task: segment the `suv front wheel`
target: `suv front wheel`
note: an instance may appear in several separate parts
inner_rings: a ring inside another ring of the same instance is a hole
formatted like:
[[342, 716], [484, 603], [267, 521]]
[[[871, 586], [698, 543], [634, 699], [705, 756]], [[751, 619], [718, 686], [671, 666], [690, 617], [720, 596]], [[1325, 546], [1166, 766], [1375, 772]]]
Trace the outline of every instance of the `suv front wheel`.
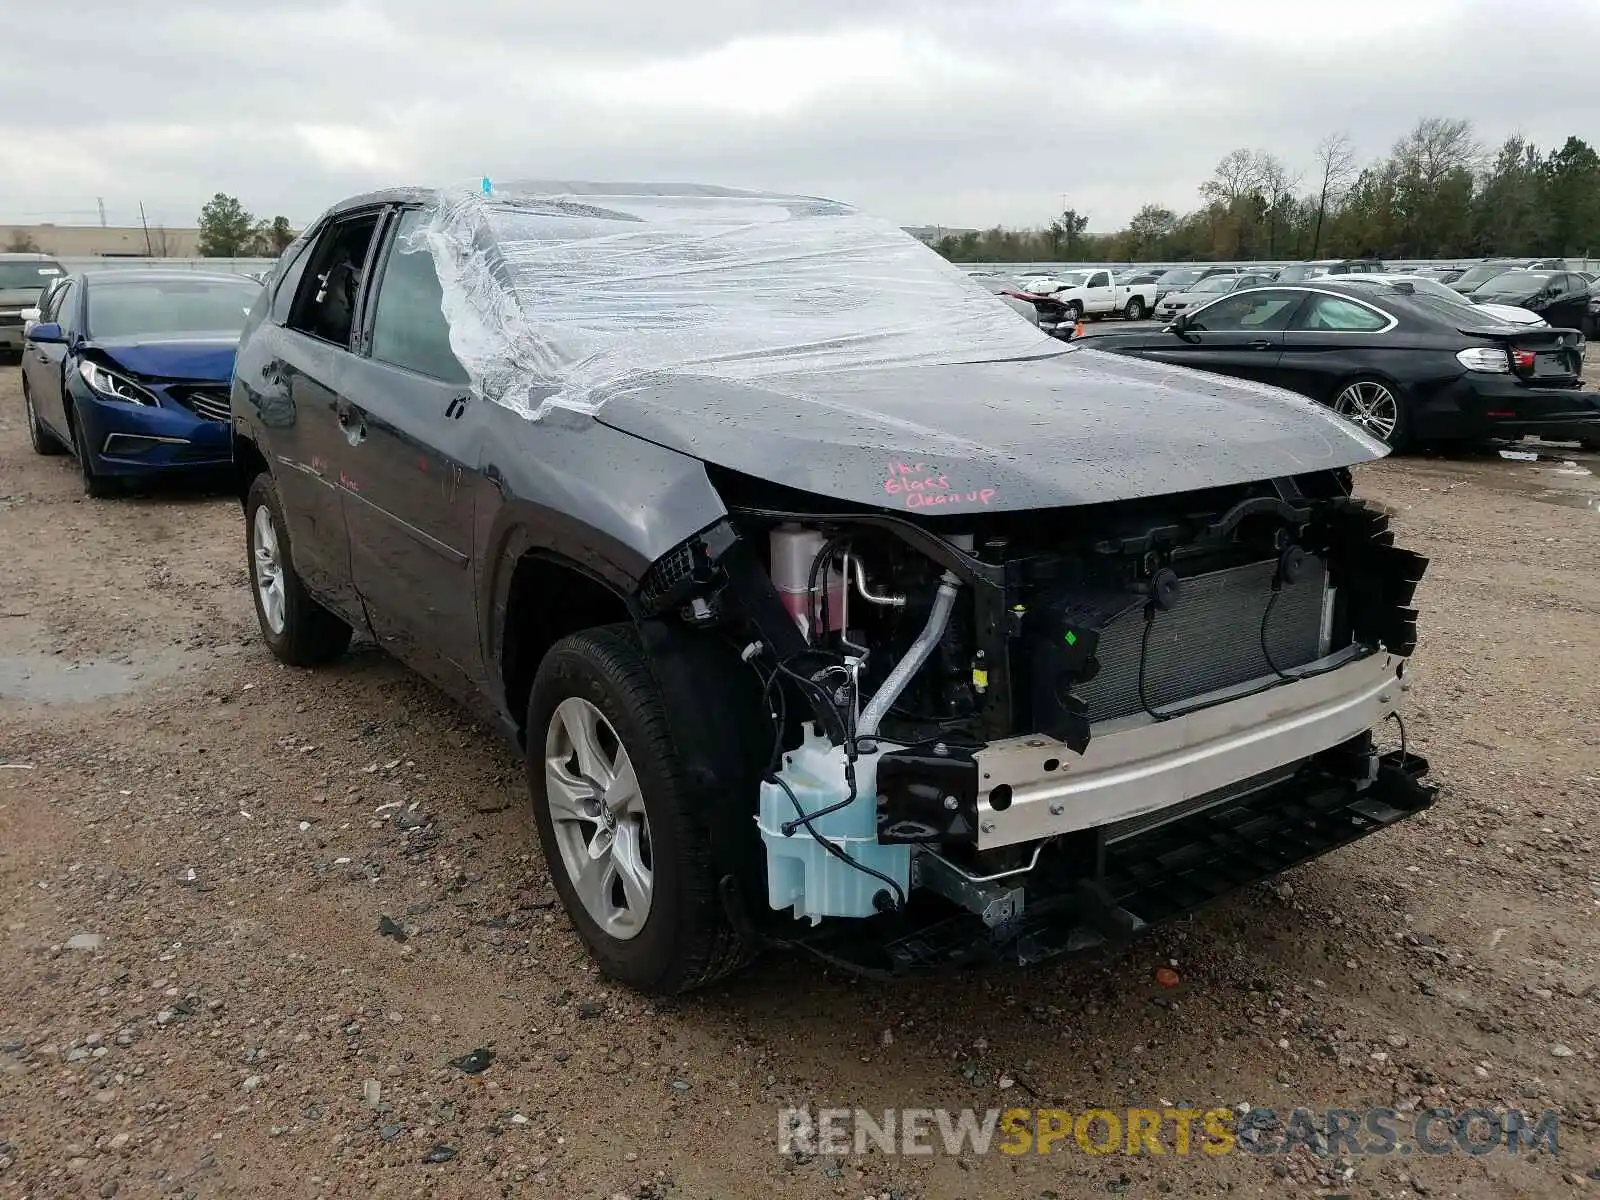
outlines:
[[582, 941], [607, 975], [644, 992], [669, 995], [702, 986], [746, 963], [755, 949], [730, 924], [720, 899], [705, 814], [695, 811], [692, 786], [668, 726], [667, 705], [633, 625], [613, 625], [586, 630], [558, 641], [542, 662], [530, 693], [527, 729], [527, 773], [536, 827], [553, 883]]
[[308, 667], [326, 664], [344, 654], [353, 635], [350, 626], [315, 600], [305, 589], [292, 564], [288, 534], [277, 489], [271, 475], [264, 472], [253, 479], [246, 498], [246, 533], [252, 594], [263, 639], [279, 661], [295, 666]]

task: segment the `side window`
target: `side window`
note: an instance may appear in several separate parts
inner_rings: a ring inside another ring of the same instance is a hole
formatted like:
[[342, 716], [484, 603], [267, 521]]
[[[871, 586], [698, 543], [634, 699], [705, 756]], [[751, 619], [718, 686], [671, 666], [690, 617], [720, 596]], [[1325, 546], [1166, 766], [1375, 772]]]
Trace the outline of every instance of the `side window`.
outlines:
[[403, 212], [392, 239], [379, 284], [372, 327], [371, 356], [375, 359], [450, 384], [468, 384], [468, 375], [451, 350], [448, 325], [442, 310], [442, 292], [431, 254], [424, 248], [410, 248], [409, 237], [422, 223], [422, 211], [414, 209]]
[[1345, 298], [1327, 294], [1314, 294], [1293, 321], [1293, 328], [1298, 331], [1329, 332], [1379, 332], [1390, 324], [1389, 319], [1381, 313]]
[[271, 320], [276, 323], [286, 322], [304, 274], [306, 265], [310, 258], [312, 249], [320, 240], [320, 234], [307, 238], [290, 261], [280, 263], [271, 277], [275, 288], [270, 315]]
[[76, 289], [73, 283], [69, 282], [62, 285], [53, 299], [53, 314], [49, 319], [60, 323], [65, 331], [73, 331], [76, 325], [74, 309], [74, 300]]
[[67, 284], [57, 284], [48, 289], [40, 308], [40, 322], [56, 322], [60, 311], [61, 299], [67, 289]]
[[1095, 272], [1091, 277], [1088, 284], [1089, 287], [1105, 287], [1110, 286], [1110, 278], [1107, 272]]
[[1199, 332], [1278, 332], [1285, 329], [1301, 300], [1301, 294], [1292, 291], [1273, 289], [1228, 296], [1197, 311], [1188, 324], [1189, 329]]
[[349, 348], [361, 286], [367, 271], [380, 212], [374, 211], [354, 215], [331, 222], [318, 240], [296, 289], [286, 323], [288, 327], [337, 346]]

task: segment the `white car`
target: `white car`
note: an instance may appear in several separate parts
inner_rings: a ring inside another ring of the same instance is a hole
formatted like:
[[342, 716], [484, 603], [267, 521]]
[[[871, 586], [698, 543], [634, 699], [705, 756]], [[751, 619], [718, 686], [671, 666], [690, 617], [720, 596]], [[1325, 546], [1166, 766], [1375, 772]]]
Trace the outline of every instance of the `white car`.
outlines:
[[1546, 320], [1530, 310], [1518, 306], [1490, 303], [1473, 304], [1469, 297], [1430, 277], [1418, 274], [1389, 274], [1351, 273], [1339, 277], [1339, 283], [1362, 283], [1382, 287], [1408, 283], [1415, 294], [1427, 296], [1476, 313], [1486, 314], [1506, 323], [1532, 328], [1548, 326]]

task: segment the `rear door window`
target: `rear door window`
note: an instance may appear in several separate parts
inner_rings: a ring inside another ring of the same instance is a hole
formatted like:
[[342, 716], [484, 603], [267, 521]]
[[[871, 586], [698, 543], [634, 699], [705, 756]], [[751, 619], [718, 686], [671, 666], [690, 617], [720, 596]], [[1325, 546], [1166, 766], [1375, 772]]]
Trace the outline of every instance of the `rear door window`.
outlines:
[[371, 356], [375, 359], [448, 384], [467, 384], [469, 376], [451, 350], [448, 324], [442, 310], [442, 292], [431, 253], [424, 247], [412, 245], [412, 236], [424, 220], [420, 210], [410, 209], [400, 216], [379, 283], [372, 323]]
[[382, 209], [348, 215], [330, 223], [317, 243], [295, 293], [286, 324], [290, 328], [342, 348], [350, 348], [352, 333], [356, 326], [356, 308], [369, 267]]
[[1313, 332], [1376, 333], [1388, 328], [1392, 322], [1386, 315], [1353, 300], [1325, 293], [1315, 294], [1295, 317], [1291, 326], [1294, 331]]

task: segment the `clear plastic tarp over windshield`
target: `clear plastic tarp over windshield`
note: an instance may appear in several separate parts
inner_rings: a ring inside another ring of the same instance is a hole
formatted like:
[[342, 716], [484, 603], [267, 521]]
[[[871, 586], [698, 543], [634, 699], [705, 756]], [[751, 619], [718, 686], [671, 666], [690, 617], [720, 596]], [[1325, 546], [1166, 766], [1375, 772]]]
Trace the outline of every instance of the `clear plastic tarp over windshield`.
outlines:
[[950, 263], [893, 225], [832, 201], [690, 185], [530, 183], [441, 192], [403, 252], [430, 251], [438, 272], [453, 351], [486, 397], [536, 418], [553, 406], [594, 413], [608, 396], [665, 373], [754, 381], [770, 376], [1043, 357], [1068, 351]]

